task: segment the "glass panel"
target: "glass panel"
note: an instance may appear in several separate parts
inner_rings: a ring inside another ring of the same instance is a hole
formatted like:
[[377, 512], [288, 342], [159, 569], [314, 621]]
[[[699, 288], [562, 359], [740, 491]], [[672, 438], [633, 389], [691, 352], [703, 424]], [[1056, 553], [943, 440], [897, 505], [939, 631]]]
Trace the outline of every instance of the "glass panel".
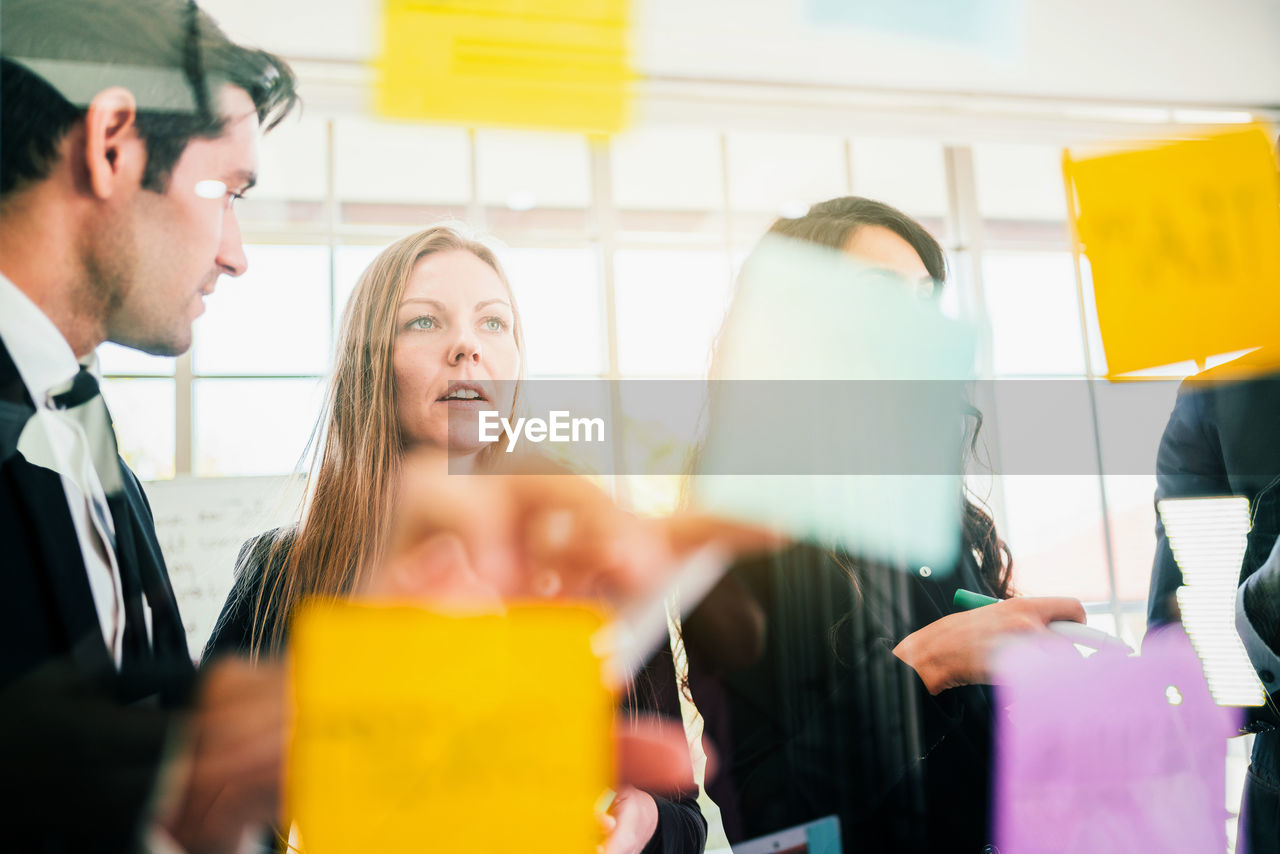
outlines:
[[1110, 383], [1095, 382], [1102, 441], [1102, 460], [1112, 539], [1112, 548], [1116, 566], [1118, 596], [1123, 600], [1146, 601], [1155, 550], [1154, 530], [1156, 519], [1154, 500], [1156, 481], [1154, 470], [1158, 449], [1177, 395], [1178, 381]]
[[327, 370], [330, 326], [329, 293], [329, 251], [325, 246], [246, 246], [250, 269], [241, 279], [224, 282], [207, 304], [208, 311], [196, 326], [193, 366], [196, 374], [321, 374]]
[[390, 202], [416, 205], [441, 203], [465, 205], [470, 197], [470, 158], [467, 131], [459, 128], [446, 128], [360, 119], [342, 119], [335, 124], [335, 188], [337, 197], [344, 201], [381, 203]]
[[1115, 617], [1108, 605], [1097, 605], [1088, 610], [1086, 616], [1086, 625], [1114, 636], [1118, 636]]
[[136, 374], [162, 376], [172, 376], [174, 372], [175, 358], [154, 356], [132, 348], [125, 347], [106, 341], [97, 350], [101, 370], [104, 376], [115, 374]]
[[1004, 507], [1008, 527], [1000, 533], [1009, 545], [1014, 558], [1014, 586], [1023, 595], [1072, 596], [1087, 602], [1110, 601], [1110, 593], [1105, 556], [1098, 480], [1096, 476], [1071, 475], [1055, 476], [1031, 475], [1003, 476]]
[[597, 255], [590, 249], [510, 249], [502, 252], [502, 260], [511, 283], [521, 315], [525, 341], [524, 356], [526, 377], [582, 375], [603, 375], [607, 368], [601, 293], [597, 272]]
[[259, 179], [248, 198], [261, 199], [285, 199], [322, 201], [326, 194], [327, 172], [326, 159], [327, 139], [327, 120], [290, 116], [281, 124], [262, 137], [259, 150]]
[[938, 298], [939, 309], [944, 315], [953, 319], [959, 319], [971, 312], [973, 289], [971, 281], [970, 257], [968, 251], [952, 252], [946, 253], [946, 271], [947, 277]]
[[1061, 163], [1062, 151], [1059, 147], [993, 143], [980, 143], [974, 146], [974, 164], [979, 208], [984, 218], [1015, 220], [1065, 221], [1067, 215]]
[[318, 379], [243, 380], [195, 380], [193, 392], [194, 428], [193, 447], [195, 475], [211, 477], [280, 474], [302, 470], [310, 460], [303, 455], [319, 415], [323, 397], [324, 383]]
[[[1106, 492], [1112, 540], [1112, 551], [1116, 567], [1118, 596], [1122, 599], [1146, 601], [1155, 551], [1155, 521], [1154, 494], [1157, 480], [1153, 474], [1104, 475], [1103, 481]], [[1153, 443], [1152, 454], [1154, 458], [1156, 447]]]
[[620, 373], [625, 376], [701, 377], [706, 375], [713, 342], [722, 324], [731, 292], [728, 257], [720, 252], [623, 250], [615, 254], [615, 273]]
[[1225, 805], [1228, 812], [1227, 824], [1228, 854], [1235, 854], [1238, 850], [1242, 854], [1248, 854], [1242, 846], [1238, 846], [1238, 819], [1241, 811], [1243, 790], [1251, 760], [1254, 734], [1227, 739], [1227, 755], [1225, 781]]
[[802, 215], [814, 202], [848, 194], [849, 180], [847, 172], [844, 140], [839, 137], [801, 134], [763, 133], [734, 133], [727, 136], [727, 154], [731, 205], [734, 210], [765, 212], [773, 217]]
[[385, 247], [384, 245], [338, 245], [335, 252], [335, 304], [339, 323], [345, 309], [346, 305], [362, 273]]
[[263, 137], [260, 144], [258, 182], [236, 209], [242, 223], [305, 223], [322, 225], [325, 219], [324, 202], [327, 180], [327, 120], [300, 118], [295, 114]]
[[719, 135], [711, 132], [661, 129], [629, 131], [610, 142], [612, 165], [612, 183], [619, 229], [624, 232], [664, 232], [683, 235], [700, 234], [720, 234], [724, 227], [724, 182]]
[[1093, 288], [1091, 270], [1087, 258], [1080, 256], [1080, 273], [1085, 309], [1085, 321], [1088, 340], [1090, 366], [1094, 376], [1106, 376], [1107, 366], [1096, 308], [1096, 299]]
[[1137, 602], [1121, 603], [1124, 609], [1120, 637], [1136, 649], [1138, 649], [1146, 634], [1146, 599], [1144, 594], [1143, 599]]
[[872, 138], [858, 138], [852, 140], [853, 193], [893, 205], [914, 218], [936, 218], [945, 216], [947, 210], [945, 169], [941, 143], [929, 140]]
[[587, 142], [585, 137], [567, 134], [482, 130], [476, 132], [479, 200], [486, 205], [509, 206], [516, 210], [537, 207], [560, 208], [585, 208], [590, 202], [590, 189]]
[[566, 231], [581, 235], [586, 229], [586, 210], [590, 202], [590, 188], [588, 146], [585, 137], [563, 134], [489, 130], [476, 132], [476, 153], [478, 169], [478, 197], [483, 206], [486, 227], [497, 234], [513, 230]]
[[613, 196], [618, 209], [689, 211], [721, 210], [724, 203], [724, 188], [719, 135], [712, 132], [658, 129], [629, 131], [611, 141]]
[[148, 480], [173, 478], [175, 470], [175, 390], [173, 381], [166, 379], [105, 379], [102, 392], [111, 414], [120, 454], [141, 479]]
[[1074, 267], [1069, 253], [992, 253], [983, 257], [984, 291], [991, 328], [994, 372], [996, 376], [1084, 375], [1085, 367]]

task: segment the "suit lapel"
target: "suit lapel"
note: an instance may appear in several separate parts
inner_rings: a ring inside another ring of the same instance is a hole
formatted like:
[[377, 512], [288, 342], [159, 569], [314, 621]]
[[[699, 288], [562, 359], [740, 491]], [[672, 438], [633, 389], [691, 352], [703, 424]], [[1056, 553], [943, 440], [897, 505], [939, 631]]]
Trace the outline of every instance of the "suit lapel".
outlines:
[[19, 454], [7, 463], [14, 473], [19, 489], [33, 517], [31, 528], [43, 559], [43, 564], [66, 634], [68, 646], [74, 649], [76, 658], [84, 664], [97, 667], [105, 661], [112, 667], [88, 579], [76, 531], [71, 518], [61, 477], [55, 472], [29, 463]]
[[130, 550], [146, 600], [152, 614], [152, 646], [157, 658], [171, 658], [176, 661], [189, 663], [190, 659], [184, 626], [155, 532], [153, 519], [139, 483], [131, 471], [122, 464], [123, 493], [122, 498], [127, 511], [128, 532], [123, 539], [117, 523], [117, 540]]
[[0, 340], [0, 466], [16, 453], [19, 439], [27, 423], [34, 414], [34, 405], [7, 350]]
[[23, 404], [0, 400], [0, 465], [17, 453], [18, 440], [34, 412], [32, 407]]
[[105, 643], [61, 477], [55, 472], [28, 462], [17, 449], [18, 439], [35, 409], [5, 345], [0, 339], [0, 466], [10, 471], [16, 485], [18, 502], [30, 513], [29, 530], [43, 560], [43, 566], [35, 570], [45, 572], [58, 610], [57, 616], [65, 630], [67, 645], [78, 662], [92, 668], [114, 667]]

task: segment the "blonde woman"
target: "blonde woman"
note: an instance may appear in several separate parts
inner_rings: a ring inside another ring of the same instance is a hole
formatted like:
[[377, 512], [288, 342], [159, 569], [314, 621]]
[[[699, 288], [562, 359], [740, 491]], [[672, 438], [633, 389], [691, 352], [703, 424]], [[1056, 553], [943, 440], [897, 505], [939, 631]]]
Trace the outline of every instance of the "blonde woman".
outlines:
[[[419, 448], [444, 449], [452, 475], [486, 468], [503, 445], [481, 443], [477, 430], [478, 410], [497, 410], [506, 417], [513, 411], [520, 379], [523, 333], [511, 288], [493, 251], [454, 229], [440, 225], [402, 239], [385, 249], [362, 275], [345, 311], [337, 358], [327, 403], [327, 419], [305, 514], [295, 526], [268, 532], [246, 544], [240, 555], [237, 580], [206, 648], [205, 657], [228, 653], [268, 658], [285, 647], [289, 615], [301, 600], [311, 597], [341, 598], [367, 588], [372, 579], [363, 577], [387, 549], [394, 490], [406, 452]], [[705, 824], [692, 793], [670, 801], [624, 785], [607, 820], [610, 852], [697, 852], [705, 845]], [[433, 599], [486, 597], [492, 591], [459, 560], [445, 581], [432, 580], [429, 592]], [[678, 706], [641, 701], [651, 709], [679, 718]]]

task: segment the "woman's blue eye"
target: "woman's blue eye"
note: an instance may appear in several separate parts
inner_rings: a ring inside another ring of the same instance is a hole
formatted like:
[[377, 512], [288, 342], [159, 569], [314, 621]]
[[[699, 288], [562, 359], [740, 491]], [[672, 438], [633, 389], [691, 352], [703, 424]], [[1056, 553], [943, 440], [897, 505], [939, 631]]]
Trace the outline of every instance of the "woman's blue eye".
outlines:
[[430, 316], [419, 316], [408, 322], [405, 328], [411, 329], [428, 330], [436, 328], [437, 324], [436, 320]]
[[483, 327], [486, 331], [495, 332], [499, 332], [504, 331], [507, 327], [507, 323], [500, 318], [494, 317], [486, 318], [482, 323]]

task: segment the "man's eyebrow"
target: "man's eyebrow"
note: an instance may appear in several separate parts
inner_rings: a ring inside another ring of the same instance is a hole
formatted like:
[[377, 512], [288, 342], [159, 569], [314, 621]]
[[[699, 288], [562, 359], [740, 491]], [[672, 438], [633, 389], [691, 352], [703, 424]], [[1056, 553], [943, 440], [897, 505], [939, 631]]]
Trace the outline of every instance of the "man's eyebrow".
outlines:
[[244, 192], [256, 185], [257, 177], [256, 173], [249, 170], [240, 169], [234, 170], [226, 176], [231, 187], [240, 187], [240, 192]]

